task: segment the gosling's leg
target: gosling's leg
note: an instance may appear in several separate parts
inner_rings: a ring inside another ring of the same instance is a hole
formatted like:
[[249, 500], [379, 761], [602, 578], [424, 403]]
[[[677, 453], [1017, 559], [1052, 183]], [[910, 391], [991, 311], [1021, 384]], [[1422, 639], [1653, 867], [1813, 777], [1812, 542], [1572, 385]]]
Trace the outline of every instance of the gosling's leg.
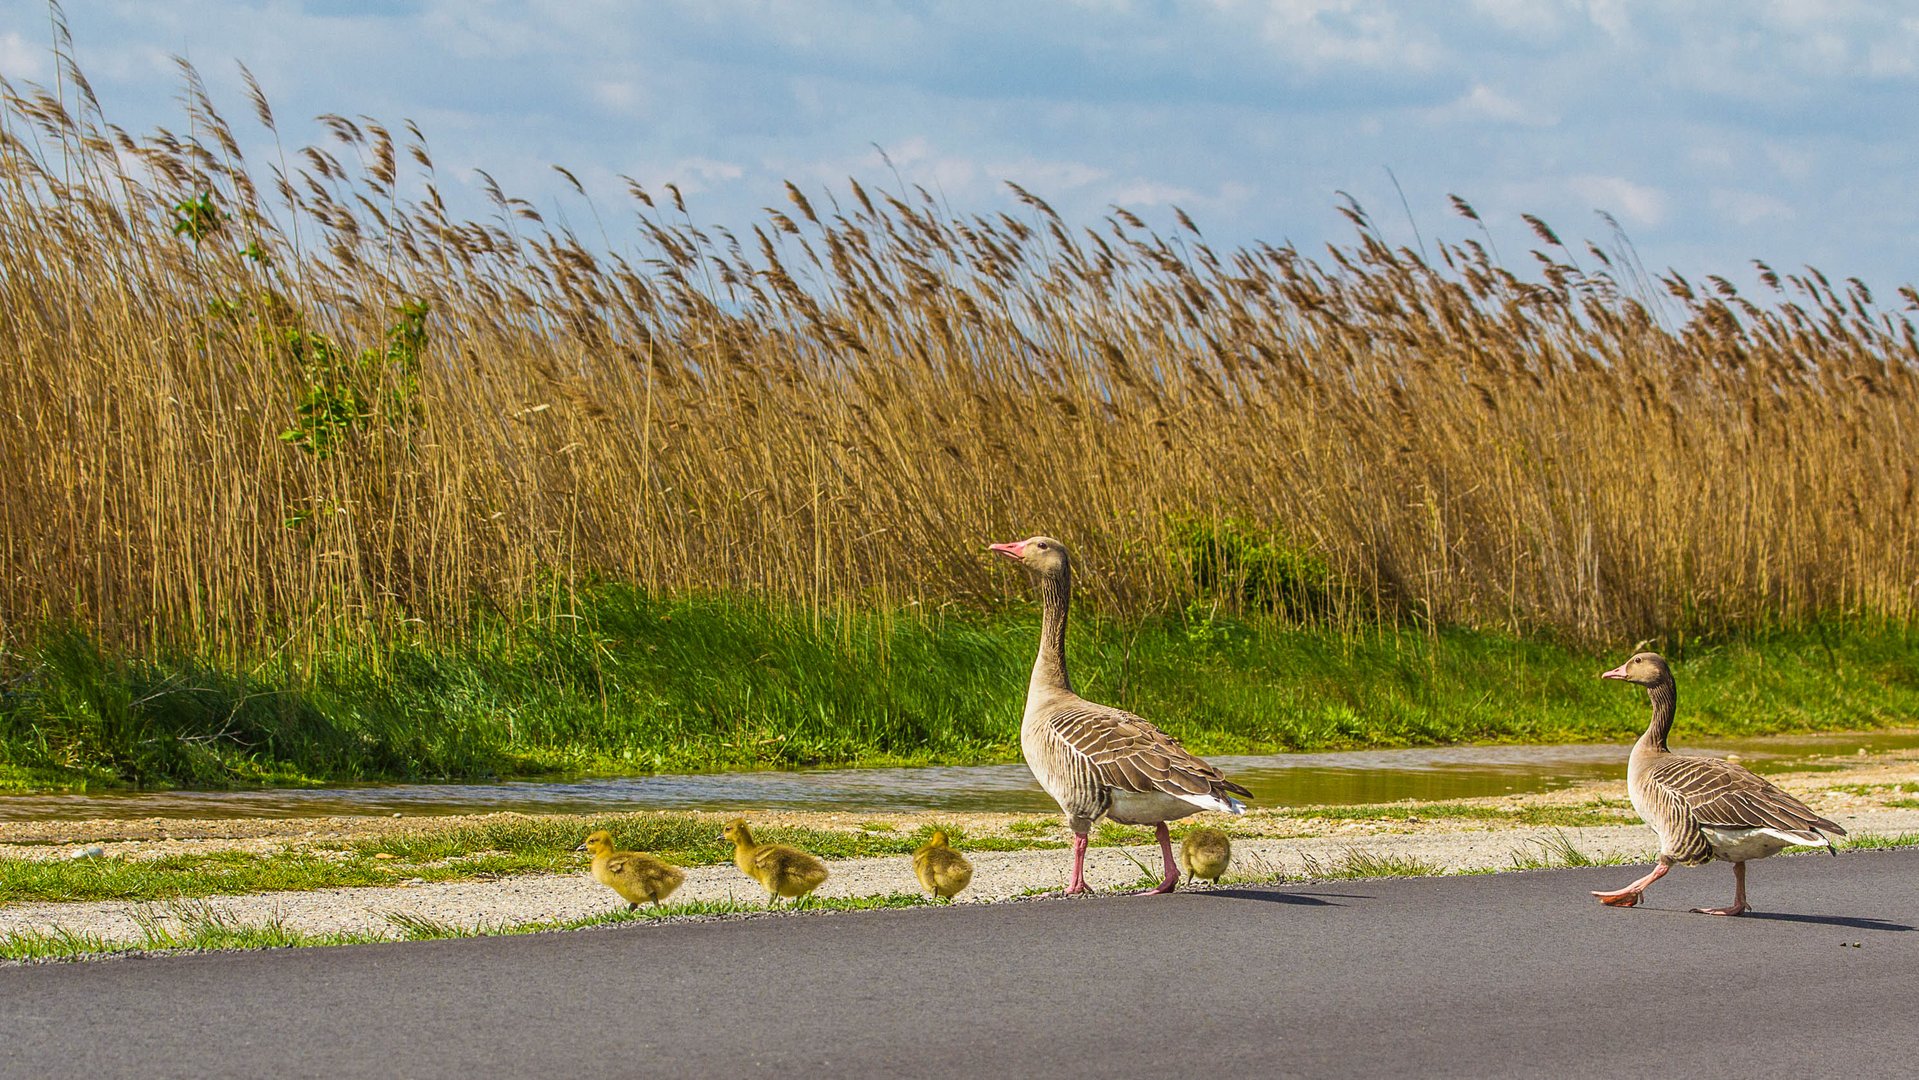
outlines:
[[1075, 832], [1073, 844], [1073, 865], [1069, 884], [1065, 895], [1074, 895], [1093, 891], [1085, 884], [1083, 877], [1083, 865], [1089, 836], [1084, 832]]
[[1667, 873], [1671, 865], [1671, 860], [1663, 855], [1650, 873], [1622, 889], [1608, 892], [1595, 890], [1592, 894], [1607, 906], [1636, 907], [1641, 901], [1644, 890], [1654, 882]]
[[1146, 890], [1145, 894], [1161, 894], [1174, 892], [1180, 876], [1171, 847], [1168, 826], [1162, 821], [1156, 828], [1156, 833], [1162, 854], [1164, 870], [1163, 880], [1157, 888]]
[[1746, 862], [1740, 861], [1733, 864], [1736, 886], [1735, 902], [1729, 907], [1715, 908], [1693, 908], [1693, 912], [1722, 916], [1739, 916], [1750, 909], [1746, 897]]

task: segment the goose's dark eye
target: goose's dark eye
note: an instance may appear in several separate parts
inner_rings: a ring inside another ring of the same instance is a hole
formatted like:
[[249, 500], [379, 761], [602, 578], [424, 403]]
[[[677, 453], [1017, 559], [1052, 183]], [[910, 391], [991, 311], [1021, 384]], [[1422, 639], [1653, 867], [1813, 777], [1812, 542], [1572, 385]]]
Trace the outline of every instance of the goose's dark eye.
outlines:
[[1045, 543], [1041, 543], [1036, 546], [1041, 550], [1047, 550], [1049, 546]]

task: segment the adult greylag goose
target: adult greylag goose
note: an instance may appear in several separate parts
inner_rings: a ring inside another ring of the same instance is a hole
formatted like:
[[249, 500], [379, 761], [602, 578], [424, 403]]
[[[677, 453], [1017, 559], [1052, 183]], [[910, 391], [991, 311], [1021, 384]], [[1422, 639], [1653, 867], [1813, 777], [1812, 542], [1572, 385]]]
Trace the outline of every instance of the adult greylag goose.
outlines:
[[1251, 794], [1146, 720], [1121, 710], [1090, 702], [1073, 693], [1064, 653], [1071, 589], [1071, 559], [1066, 547], [1052, 537], [1036, 536], [1023, 541], [990, 545], [990, 549], [1022, 564], [1039, 585], [1043, 616], [1038, 653], [1031, 675], [1021, 729], [1022, 754], [1040, 785], [1058, 802], [1074, 835], [1069, 895], [1090, 891], [1084, 883], [1083, 869], [1089, 829], [1102, 816], [1124, 824], [1154, 825], [1163, 857], [1164, 877], [1155, 893], [1172, 892], [1179, 878], [1166, 822], [1207, 810], [1241, 814], [1245, 806], [1234, 797]]
[[1733, 863], [1736, 891], [1732, 906], [1692, 909], [1705, 914], [1735, 916], [1749, 910], [1745, 886], [1747, 861], [1771, 856], [1792, 845], [1823, 845], [1837, 855], [1829, 837], [1846, 835], [1844, 828], [1814, 812], [1798, 799], [1741, 766], [1725, 760], [1674, 755], [1666, 744], [1676, 709], [1677, 688], [1665, 658], [1645, 651], [1599, 676], [1645, 686], [1653, 708], [1649, 727], [1632, 749], [1628, 767], [1628, 790], [1634, 808], [1660, 838], [1660, 854], [1652, 872], [1620, 890], [1592, 893], [1608, 906], [1637, 906], [1646, 888], [1668, 872], [1673, 863], [1691, 866], [1717, 859]]

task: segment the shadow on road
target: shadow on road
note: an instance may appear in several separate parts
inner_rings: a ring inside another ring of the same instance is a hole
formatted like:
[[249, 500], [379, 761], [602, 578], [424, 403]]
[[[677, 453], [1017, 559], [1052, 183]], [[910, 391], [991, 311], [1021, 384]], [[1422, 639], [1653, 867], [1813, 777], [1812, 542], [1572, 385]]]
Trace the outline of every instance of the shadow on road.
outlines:
[[1369, 896], [1358, 894], [1311, 894], [1260, 889], [1227, 887], [1192, 891], [1187, 895], [1248, 900], [1309, 906], [1343, 906], [1322, 897], [1327, 896], [1356, 899], [1370, 899]]
[[1748, 920], [1766, 920], [1847, 927], [1855, 929], [1894, 932], [1904, 932], [1919, 929], [1913, 926], [1870, 917], [1827, 916], [1792, 913], [1761, 912], [1748, 910], [1740, 918]]

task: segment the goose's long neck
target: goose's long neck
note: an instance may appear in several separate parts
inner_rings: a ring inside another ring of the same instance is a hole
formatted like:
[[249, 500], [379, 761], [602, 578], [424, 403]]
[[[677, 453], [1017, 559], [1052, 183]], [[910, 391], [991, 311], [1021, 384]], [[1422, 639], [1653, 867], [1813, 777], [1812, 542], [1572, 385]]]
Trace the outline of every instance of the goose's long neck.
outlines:
[[1059, 574], [1041, 576], [1042, 626], [1039, 648], [1029, 685], [1029, 693], [1051, 690], [1071, 691], [1066, 662], [1065, 647], [1071, 588], [1070, 568], [1062, 568]]
[[1647, 729], [1635, 746], [1635, 752], [1668, 753], [1667, 738], [1675, 716], [1677, 697], [1676, 684], [1670, 677], [1647, 688], [1652, 707], [1652, 717]]

